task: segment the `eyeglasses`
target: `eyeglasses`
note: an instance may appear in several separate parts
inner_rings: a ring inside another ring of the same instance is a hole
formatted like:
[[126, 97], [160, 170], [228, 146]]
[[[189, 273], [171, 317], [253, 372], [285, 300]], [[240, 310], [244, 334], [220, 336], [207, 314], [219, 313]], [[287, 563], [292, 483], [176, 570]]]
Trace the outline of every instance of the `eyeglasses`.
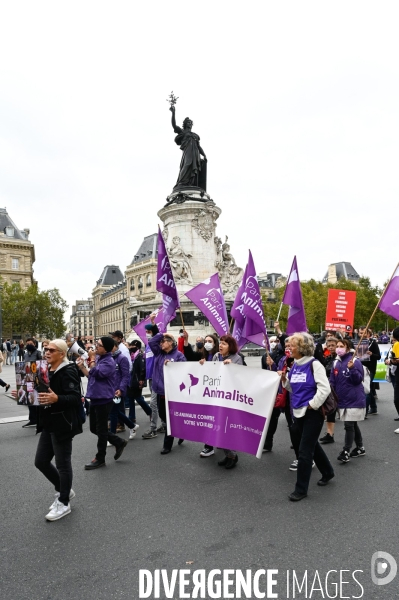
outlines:
[[166, 338], [161, 339], [161, 343], [167, 342], [171, 342], [174, 341], [170, 338], [166, 337]]
[[101, 344], [97, 342], [96, 341], [96, 346], [103, 348], [105, 347]]
[[47, 352], [51, 353], [58, 352], [56, 351], [60, 352], [60, 350], [51, 348], [46, 348], [44, 351], [46, 354]]

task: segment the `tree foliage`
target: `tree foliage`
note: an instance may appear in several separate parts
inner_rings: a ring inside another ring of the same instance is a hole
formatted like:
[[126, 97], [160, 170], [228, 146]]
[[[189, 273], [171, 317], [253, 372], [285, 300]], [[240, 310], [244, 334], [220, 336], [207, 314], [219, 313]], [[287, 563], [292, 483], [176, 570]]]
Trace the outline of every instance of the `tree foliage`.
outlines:
[[[356, 300], [354, 328], [367, 324], [378, 302], [383, 290], [377, 286], [372, 286], [369, 277], [361, 277], [358, 285], [343, 278], [335, 284], [326, 284], [312, 279], [301, 284], [308, 329], [312, 332], [319, 332], [324, 329], [328, 295], [328, 290], [332, 288], [357, 291]], [[275, 289], [275, 302], [267, 302], [267, 290], [262, 290], [264, 311], [268, 326], [277, 317], [285, 287]], [[393, 329], [397, 322], [378, 309], [377, 309], [370, 326], [376, 330]], [[286, 325], [288, 316], [288, 306], [283, 306], [279, 320], [283, 329]]]
[[25, 290], [17, 283], [12, 284], [4, 283], [1, 295], [3, 322], [3, 337], [35, 335], [52, 339], [59, 337], [65, 332], [64, 314], [68, 306], [66, 302], [61, 296], [59, 290], [55, 288], [48, 290], [40, 291], [36, 283]]

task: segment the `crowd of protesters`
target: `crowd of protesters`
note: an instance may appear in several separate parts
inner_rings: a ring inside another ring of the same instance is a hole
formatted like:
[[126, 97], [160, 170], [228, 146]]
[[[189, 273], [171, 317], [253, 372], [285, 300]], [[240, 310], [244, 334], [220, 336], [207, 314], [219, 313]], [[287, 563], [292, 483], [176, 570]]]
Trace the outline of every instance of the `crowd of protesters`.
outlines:
[[[129, 441], [117, 434], [129, 429], [129, 440], [133, 440], [139, 427], [136, 422], [135, 403], [139, 404], [150, 419], [149, 428], [142, 435], [143, 440], [156, 438], [159, 432], [164, 434], [162, 456], [172, 452], [174, 439], [166, 430], [164, 366], [168, 362], [196, 361], [202, 364], [208, 361], [221, 361], [225, 364], [245, 365], [245, 359], [238, 349], [236, 340], [229, 334], [219, 337], [213, 333], [197, 338], [193, 347], [189, 342], [188, 332], [182, 330], [177, 339], [170, 333], [159, 333], [153, 317], [146, 327], [147, 343], [145, 348], [137, 338], [127, 345], [120, 330], [91, 343], [77, 342], [84, 352], [83, 356], [71, 351], [75, 341], [69, 333], [65, 340], [43, 340], [41, 353], [34, 338], [25, 339], [23, 355], [18, 360], [30, 362], [44, 358], [48, 362], [50, 386], [46, 391], [39, 393], [39, 406], [29, 406], [29, 420], [23, 427], [35, 427], [41, 434], [34, 464], [54, 486], [55, 498], [45, 519], [58, 520], [71, 512], [70, 501], [73, 497], [71, 456], [73, 437], [81, 432], [87, 413], [90, 421], [90, 431], [97, 439], [97, 453], [84, 467], [87, 471], [105, 467], [107, 448], [113, 447], [114, 459], [119, 460]], [[342, 449], [336, 459], [343, 464], [366, 454], [359, 423], [370, 415], [378, 415], [376, 391], [373, 381], [380, 356], [378, 342], [392, 344], [386, 360], [387, 376], [393, 387], [395, 407], [399, 417], [399, 376], [396, 383], [396, 371], [399, 364], [399, 327], [389, 335], [382, 331], [378, 336], [362, 327], [354, 331], [353, 338], [344, 331], [324, 332], [317, 338], [301, 331], [288, 337], [275, 322], [276, 335], [270, 337], [270, 350], [261, 357], [261, 368], [278, 372], [281, 378], [264, 445], [264, 453], [272, 452], [274, 438], [281, 413], [285, 416], [295, 457], [289, 468], [297, 474], [295, 490], [289, 496], [290, 501], [299, 501], [307, 496], [312, 469], [316, 467], [320, 472], [319, 486], [326, 486], [335, 476], [333, 466], [321, 446], [335, 442], [335, 419], [343, 420], [345, 433]], [[237, 451], [224, 448], [224, 458], [217, 463], [226, 469], [233, 469], [238, 463]], [[360, 360], [355, 349], [360, 339], [366, 340], [365, 360]], [[215, 449], [206, 442], [199, 455], [202, 459], [215, 455]], [[335, 409], [327, 413], [325, 409], [332, 396], [336, 399]], [[148, 384], [151, 394], [150, 404], [145, 401], [143, 391]], [[83, 393], [82, 378], [87, 378], [87, 392]], [[324, 423], [327, 431], [321, 436]]]

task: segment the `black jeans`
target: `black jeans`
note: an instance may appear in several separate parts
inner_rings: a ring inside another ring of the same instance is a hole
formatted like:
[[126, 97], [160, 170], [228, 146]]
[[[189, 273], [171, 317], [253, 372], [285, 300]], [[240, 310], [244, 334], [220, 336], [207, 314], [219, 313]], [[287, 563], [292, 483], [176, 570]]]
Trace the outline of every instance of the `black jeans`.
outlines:
[[[72, 438], [62, 441], [57, 441], [56, 434], [43, 430], [40, 436], [35, 458], [35, 465], [54, 486], [56, 492], [60, 493], [59, 500], [65, 505], [69, 505], [69, 496], [72, 484], [72, 477], [73, 477], [71, 460], [72, 446]], [[55, 456], [55, 467], [51, 462]]]
[[108, 418], [114, 403], [111, 399], [107, 404], [97, 405], [93, 404], [93, 400], [91, 400], [90, 415], [90, 431], [94, 434], [98, 436], [96, 459], [101, 463], [105, 462], [106, 451], [107, 447], [107, 440], [118, 449], [123, 444], [123, 440], [115, 434], [108, 432]]
[[[166, 418], [166, 409], [165, 396], [163, 395], [159, 395], [158, 393], [157, 397], [158, 413], [162, 421], [166, 423], [167, 419]], [[163, 447], [170, 450], [173, 446], [174, 438], [173, 436], [167, 435], [167, 432], [165, 432], [164, 443]]]
[[298, 460], [297, 475], [297, 479], [295, 491], [301, 494], [306, 494], [308, 489], [312, 468], [312, 461], [314, 460], [323, 477], [330, 477], [334, 472], [333, 468], [327, 456], [318, 441], [324, 422], [324, 418], [319, 410], [308, 409], [303, 417], [295, 418], [291, 430], [291, 437]]

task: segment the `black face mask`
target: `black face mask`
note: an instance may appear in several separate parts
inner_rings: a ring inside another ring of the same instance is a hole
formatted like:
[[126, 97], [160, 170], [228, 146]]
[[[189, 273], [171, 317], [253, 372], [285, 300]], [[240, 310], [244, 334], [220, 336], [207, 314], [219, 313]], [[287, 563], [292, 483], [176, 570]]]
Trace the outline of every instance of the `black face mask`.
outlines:
[[202, 349], [204, 347], [204, 343], [202, 342], [197, 342], [196, 345], [198, 349]]
[[35, 350], [35, 346], [32, 344], [28, 344], [27, 343], [26, 348], [28, 352], [33, 352]]

